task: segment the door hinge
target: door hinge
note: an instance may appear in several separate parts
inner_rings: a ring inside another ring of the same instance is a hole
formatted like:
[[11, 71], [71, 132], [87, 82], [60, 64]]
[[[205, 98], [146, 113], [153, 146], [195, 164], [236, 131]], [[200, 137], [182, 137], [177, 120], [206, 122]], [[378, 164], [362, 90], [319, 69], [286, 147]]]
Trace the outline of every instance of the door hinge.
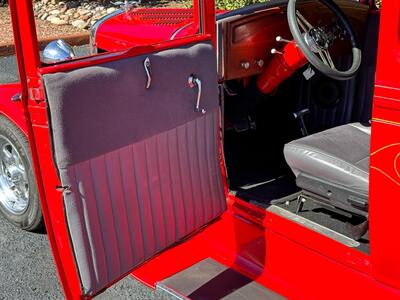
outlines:
[[45, 99], [45, 93], [43, 88], [41, 87], [37, 88], [30, 88], [29, 91], [29, 99], [34, 101], [38, 103], [43, 102]]
[[56, 188], [57, 191], [60, 192], [67, 194], [71, 193], [71, 186], [66, 185], [62, 186], [64, 185], [57, 185]]

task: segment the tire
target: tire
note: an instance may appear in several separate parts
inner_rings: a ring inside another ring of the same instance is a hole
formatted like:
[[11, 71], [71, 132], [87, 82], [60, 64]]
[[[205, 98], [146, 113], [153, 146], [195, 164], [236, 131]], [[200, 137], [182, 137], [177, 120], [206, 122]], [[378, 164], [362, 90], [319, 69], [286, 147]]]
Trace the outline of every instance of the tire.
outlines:
[[29, 144], [24, 134], [8, 119], [0, 115], [0, 212], [9, 222], [22, 229], [29, 231], [36, 231], [43, 228], [43, 218], [32, 163]]

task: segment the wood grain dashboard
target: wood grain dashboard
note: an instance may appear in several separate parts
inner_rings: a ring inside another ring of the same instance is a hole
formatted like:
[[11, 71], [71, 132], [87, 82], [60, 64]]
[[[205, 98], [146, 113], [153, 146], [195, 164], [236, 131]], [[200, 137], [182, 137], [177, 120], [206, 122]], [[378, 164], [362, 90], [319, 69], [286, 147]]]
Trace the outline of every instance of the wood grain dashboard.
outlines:
[[[220, 74], [223, 80], [228, 80], [241, 78], [259, 74], [267, 64], [273, 54], [269, 53], [273, 47], [278, 50], [283, 49], [284, 43], [276, 41], [276, 37], [279, 36], [292, 41], [292, 37], [288, 25], [286, 14], [286, 6], [281, 6], [267, 9], [244, 16], [238, 16], [222, 21], [222, 55], [220, 55]], [[336, 19], [331, 11], [323, 5], [316, 1], [307, 1], [297, 5], [298, 9], [310, 23], [316, 26], [323, 26], [331, 23]], [[361, 41], [363, 40], [368, 13], [368, 7], [360, 4], [354, 1], [343, 0], [341, 1], [336, 1], [348, 17]]]

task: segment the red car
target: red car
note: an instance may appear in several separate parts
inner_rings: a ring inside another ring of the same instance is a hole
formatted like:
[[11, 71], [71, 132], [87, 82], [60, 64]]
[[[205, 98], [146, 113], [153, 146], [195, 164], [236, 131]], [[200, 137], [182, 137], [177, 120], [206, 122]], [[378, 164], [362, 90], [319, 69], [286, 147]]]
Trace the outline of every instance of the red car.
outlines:
[[400, 299], [400, 244], [396, 236], [400, 226], [400, 173], [400, 84], [397, 73], [400, 68], [400, 1], [385, 1], [381, 11], [372, 1], [294, 0], [277, 0], [216, 14], [214, 1], [195, 0], [193, 9], [138, 9], [127, 6], [95, 24], [90, 40], [91, 56], [76, 58], [71, 48], [61, 40], [50, 43], [40, 57], [31, 0], [10, 0], [20, 83], [0, 86], [0, 160], [0, 211], [15, 225], [28, 230], [38, 229], [44, 220], [61, 283], [67, 299], [91, 299], [128, 274], [144, 284], [182, 299]]

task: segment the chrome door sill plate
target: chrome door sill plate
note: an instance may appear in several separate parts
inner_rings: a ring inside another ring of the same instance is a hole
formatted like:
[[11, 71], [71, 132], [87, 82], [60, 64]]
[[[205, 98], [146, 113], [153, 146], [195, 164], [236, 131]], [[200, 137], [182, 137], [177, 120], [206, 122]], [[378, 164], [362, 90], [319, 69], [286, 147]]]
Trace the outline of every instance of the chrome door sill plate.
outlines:
[[275, 205], [271, 205], [271, 206], [267, 208], [267, 211], [274, 213], [280, 216], [295, 222], [303, 226], [321, 234], [330, 238], [349, 247], [354, 248], [359, 247], [360, 243], [351, 238], [346, 236], [331, 229], [314, 222], [303, 217], [293, 213], [285, 209]]
[[191, 300], [210, 299], [239, 300], [257, 300], [261, 299], [276, 300], [285, 300], [286, 298], [265, 287], [232, 269], [225, 266], [210, 258], [206, 258], [190, 267], [167, 278], [157, 283], [156, 288], [158, 292], [163, 292], [180, 300], [193, 299]]

